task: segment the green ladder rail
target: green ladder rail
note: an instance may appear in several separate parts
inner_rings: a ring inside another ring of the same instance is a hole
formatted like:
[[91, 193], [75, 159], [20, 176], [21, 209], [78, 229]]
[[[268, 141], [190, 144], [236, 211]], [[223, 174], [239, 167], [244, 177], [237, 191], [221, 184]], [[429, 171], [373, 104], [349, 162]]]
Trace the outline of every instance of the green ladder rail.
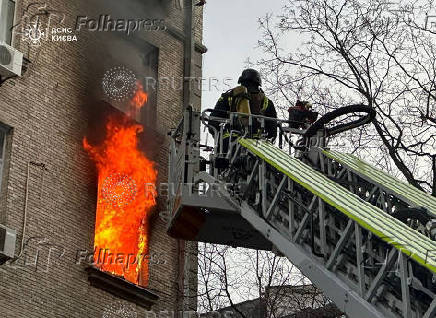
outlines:
[[436, 198], [427, 193], [424, 192], [411, 185], [396, 178], [381, 170], [374, 167], [368, 163], [351, 154], [345, 154], [332, 150], [323, 150], [323, 154], [330, 159], [339, 163], [344, 167], [348, 168], [355, 174], [369, 182], [373, 183], [377, 186], [382, 188], [386, 193], [391, 194], [410, 205], [411, 206], [427, 208], [432, 215], [436, 217]]

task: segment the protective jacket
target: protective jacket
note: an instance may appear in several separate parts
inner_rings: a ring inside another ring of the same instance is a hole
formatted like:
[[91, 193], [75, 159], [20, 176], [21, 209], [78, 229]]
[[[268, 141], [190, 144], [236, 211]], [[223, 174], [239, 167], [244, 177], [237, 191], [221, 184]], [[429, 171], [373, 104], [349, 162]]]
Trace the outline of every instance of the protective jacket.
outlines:
[[[249, 100], [251, 114], [260, 115], [273, 118], [277, 118], [277, 114], [273, 102], [267, 98], [262, 90], [255, 92], [248, 93], [248, 95], [241, 96], [240, 91], [236, 88], [234, 88], [222, 94], [211, 114], [212, 117], [229, 118], [228, 111], [235, 112], [238, 110], [238, 103], [240, 103], [242, 98], [245, 98]], [[275, 121], [265, 120], [265, 130], [267, 137], [271, 139], [276, 138], [277, 134], [277, 125]], [[259, 122], [253, 118], [253, 134], [256, 135], [259, 131], [261, 126]], [[219, 130], [219, 122], [211, 122], [210, 124], [218, 130]], [[213, 131], [211, 128], [210, 131], [213, 135]]]

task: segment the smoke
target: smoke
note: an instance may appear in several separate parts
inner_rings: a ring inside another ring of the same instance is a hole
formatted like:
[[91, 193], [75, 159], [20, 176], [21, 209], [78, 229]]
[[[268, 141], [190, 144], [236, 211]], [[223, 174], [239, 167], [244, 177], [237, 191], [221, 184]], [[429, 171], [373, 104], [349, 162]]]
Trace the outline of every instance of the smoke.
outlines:
[[[138, 80], [155, 76], [158, 60], [157, 55], [158, 49], [149, 43], [148, 39], [156, 39], [156, 34], [165, 32], [162, 28], [153, 30], [147, 30], [143, 27], [129, 33], [121, 31], [107, 30], [100, 30], [92, 31], [85, 25], [78, 33], [79, 42], [83, 40], [90, 44], [83, 47], [86, 67], [84, 71], [87, 79], [87, 97], [96, 100], [105, 100], [117, 107], [113, 102], [106, 99], [102, 87], [103, 76], [112, 68], [125, 68], [131, 70]], [[80, 10], [78, 16], [96, 21], [101, 21], [100, 16], [110, 16], [110, 20], [138, 20], [142, 19], [151, 20], [157, 19], [163, 20], [163, 25], [170, 24], [170, 11], [175, 11], [174, 0], [148, 0], [144, 1], [136, 0], [123, 1], [117, 0], [94, 0]], [[155, 99], [151, 91], [149, 104], [155, 103]], [[122, 107], [117, 108], [124, 111]]]
[[93, 2], [95, 7], [103, 14], [109, 14], [114, 17], [127, 18], [167, 18], [169, 14], [170, 9], [174, 4], [174, 0], [147, 0], [143, 1], [137, 0], [124, 1], [116, 0], [97, 0]]
[[[83, 109], [88, 118], [87, 122], [88, 128], [86, 134], [92, 144], [99, 144], [105, 137], [105, 118], [116, 113], [120, 116], [129, 110], [129, 100], [117, 101], [110, 97], [105, 90], [105, 76], [110, 70], [121, 67], [130, 70], [135, 78], [144, 81], [147, 77], [157, 78], [158, 57], [159, 49], [151, 44], [166, 31], [150, 31], [138, 30], [127, 35], [126, 32], [108, 31], [90, 31], [83, 27], [78, 36], [79, 40], [76, 47], [81, 53], [77, 64], [80, 68], [81, 79], [85, 84], [86, 93], [84, 94]], [[147, 0], [143, 1], [135, 0], [124, 1], [116, 0], [93, 0], [79, 10], [76, 15], [89, 17], [91, 19], [98, 19], [100, 15], [110, 15], [112, 19], [164, 19], [168, 24], [173, 15], [169, 16], [170, 11], [177, 13], [173, 0]], [[159, 155], [159, 149], [158, 145], [162, 143], [164, 139], [156, 126], [157, 106], [157, 90], [151, 89], [146, 91], [149, 97], [146, 104], [133, 119], [141, 123], [144, 127], [144, 131], [138, 136], [139, 147], [150, 159], [155, 160]]]

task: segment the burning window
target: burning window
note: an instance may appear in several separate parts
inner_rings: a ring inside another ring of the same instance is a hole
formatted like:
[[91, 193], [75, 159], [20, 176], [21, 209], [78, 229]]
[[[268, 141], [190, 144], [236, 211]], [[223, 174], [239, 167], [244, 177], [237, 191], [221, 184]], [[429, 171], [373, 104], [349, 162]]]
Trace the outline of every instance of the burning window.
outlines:
[[[156, 114], [156, 92], [146, 87], [145, 77], [157, 75], [158, 48], [135, 36], [126, 36], [121, 32], [100, 33], [102, 45], [95, 51], [89, 51], [89, 76], [87, 104], [86, 109], [90, 114], [89, 131], [83, 141], [83, 146], [95, 165], [98, 175], [96, 214], [94, 241], [94, 265], [105, 280], [109, 273], [143, 287], [148, 286], [150, 257], [149, 248], [149, 218], [156, 204], [155, 185], [157, 178], [157, 169], [153, 161], [155, 154], [150, 139], [155, 140], [153, 128], [155, 121], [148, 119]], [[121, 284], [126, 283], [116, 279]]]
[[[95, 68], [89, 73], [103, 74], [101, 81], [96, 81], [98, 86], [94, 86], [93, 91], [97, 92], [96, 97], [107, 102], [119, 110], [128, 114], [128, 115], [148, 128], [156, 129], [157, 98], [158, 82], [157, 84], [158, 71], [159, 49], [145, 41], [134, 40], [132, 37], [126, 38], [120, 35], [116, 35], [110, 34], [107, 42], [111, 44], [106, 47], [104, 52], [98, 55], [95, 59]], [[135, 81], [137, 86], [140, 85], [142, 91], [146, 92], [146, 97], [145, 104], [137, 107], [125, 101], [126, 98], [130, 98], [132, 93], [132, 88], [135, 88]]]
[[[105, 118], [104, 133], [104, 139], [94, 145], [86, 136], [83, 141], [83, 146], [95, 163], [98, 173], [98, 191], [94, 245], [94, 262], [100, 270], [122, 277], [131, 282], [143, 286], [148, 285], [149, 247], [149, 217], [156, 203], [155, 186], [157, 178], [157, 171], [154, 163], [139, 148], [139, 135], [143, 130], [143, 126], [134, 120], [132, 113], [113, 112]], [[148, 97], [142, 85], [138, 80], [135, 94], [130, 101], [132, 109], [139, 109], [146, 106]]]

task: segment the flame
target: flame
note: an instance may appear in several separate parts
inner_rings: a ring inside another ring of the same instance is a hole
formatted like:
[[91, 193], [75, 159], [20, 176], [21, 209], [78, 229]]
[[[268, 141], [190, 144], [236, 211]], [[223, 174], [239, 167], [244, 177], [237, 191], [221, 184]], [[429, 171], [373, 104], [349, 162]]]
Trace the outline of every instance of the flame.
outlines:
[[143, 90], [143, 86], [140, 81], [137, 81], [136, 84], [136, 90], [135, 94], [131, 100], [131, 105], [135, 107], [137, 109], [139, 109], [147, 102], [148, 98], [148, 94]]
[[127, 281], [145, 286], [148, 284], [149, 248], [148, 236], [149, 228], [149, 217], [152, 209], [156, 204], [156, 190], [157, 171], [153, 162], [148, 159], [138, 148], [138, 133], [143, 132], [143, 127], [133, 122], [127, 116], [121, 117], [111, 116], [107, 118], [106, 129], [106, 137], [103, 143], [99, 145], [90, 145], [86, 137], [83, 140], [83, 146], [95, 163], [98, 170], [98, 194], [95, 229], [94, 254], [94, 261], [97, 267], [118, 276], [123, 276]]

